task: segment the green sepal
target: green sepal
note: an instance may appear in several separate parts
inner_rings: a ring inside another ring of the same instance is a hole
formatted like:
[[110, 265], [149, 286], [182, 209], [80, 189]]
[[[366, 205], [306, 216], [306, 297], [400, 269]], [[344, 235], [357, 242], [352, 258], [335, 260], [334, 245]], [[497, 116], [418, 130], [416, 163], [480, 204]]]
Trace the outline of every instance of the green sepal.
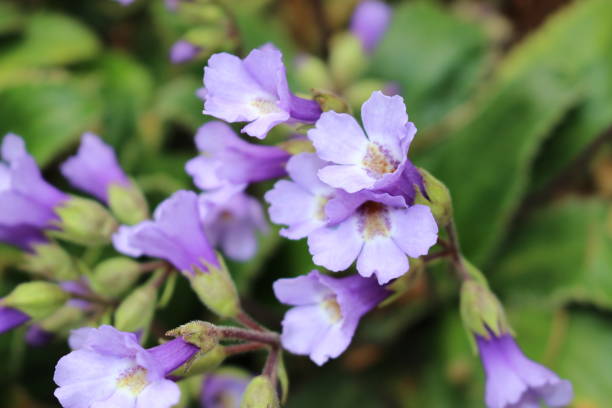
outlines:
[[42, 319], [52, 314], [62, 306], [71, 296], [58, 285], [54, 283], [41, 281], [34, 281], [20, 284], [8, 295], [1, 300], [0, 305], [7, 306], [17, 309], [28, 315], [34, 320]]

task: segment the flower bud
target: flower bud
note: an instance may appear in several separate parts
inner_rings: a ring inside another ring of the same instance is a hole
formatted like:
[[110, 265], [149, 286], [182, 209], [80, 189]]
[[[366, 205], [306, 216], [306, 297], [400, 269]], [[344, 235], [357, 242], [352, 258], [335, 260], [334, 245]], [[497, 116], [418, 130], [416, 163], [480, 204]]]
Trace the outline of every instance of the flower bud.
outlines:
[[58, 281], [67, 281], [79, 279], [80, 272], [76, 261], [60, 246], [54, 242], [47, 242], [45, 243], [38, 243], [32, 245], [33, 252], [25, 252], [22, 265], [23, 269], [36, 275]]
[[314, 99], [319, 105], [322, 111], [334, 111], [338, 113], [351, 113], [351, 108], [345, 100], [339, 96], [331, 92], [318, 89], [314, 89], [313, 92]]
[[110, 242], [112, 235], [118, 227], [117, 222], [107, 210], [101, 205], [95, 201], [79, 197], [72, 197], [62, 205], [56, 207], [56, 212], [61, 220], [57, 223], [61, 230], [52, 232], [52, 234], [62, 239], [86, 246], [91, 246], [102, 245]]
[[241, 403], [240, 408], [278, 408], [280, 405], [275, 388], [268, 376], [261, 375], [252, 379], [245, 391]]
[[112, 184], [108, 189], [108, 203], [111, 210], [121, 223], [129, 225], [134, 225], [149, 218], [149, 210], [147, 202], [140, 189], [132, 182], [128, 187], [118, 184]]
[[201, 261], [207, 268], [206, 272], [198, 268], [194, 268], [194, 274], [188, 276], [193, 290], [195, 291], [201, 301], [212, 311], [221, 317], [226, 318], [230, 318], [236, 316], [240, 310], [240, 303], [237, 291], [223, 258], [217, 253], [219, 267], [203, 259]]
[[47, 332], [56, 333], [73, 328], [77, 327], [84, 318], [86, 313], [83, 309], [73, 306], [68, 303], [56, 310], [54, 313], [38, 322], [39, 327]]
[[20, 284], [7, 296], [2, 301], [0, 306], [7, 306], [19, 310], [28, 315], [33, 319], [42, 319], [52, 314], [64, 304], [69, 298], [69, 294], [62, 290], [60, 286], [54, 283], [39, 281], [34, 281]]
[[452, 202], [449, 190], [446, 186], [427, 171], [419, 167], [419, 172], [423, 178], [423, 183], [425, 188], [424, 192], [417, 189], [418, 193], [415, 199], [415, 204], [421, 204], [429, 206], [438, 224], [441, 226], [447, 225], [452, 216]]
[[463, 321], [465, 327], [468, 331], [469, 338], [473, 341], [473, 335], [475, 334], [488, 339], [492, 333], [497, 336], [511, 331], [502, 306], [498, 299], [490, 290], [487, 285], [472, 279], [464, 281], [461, 290], [461, 314]]
[[318, 88], [329, 89], [333, 89], [333, 82], [328, 71], [326, 64], [320, 59], [314, 56], [307, 54], [301, 54], [295, 58], [295, 78], [304, 89]]
[[372, 93], [378, 90], [384, 89], [386, 85], [386, 82], [381, 80], [375, 79], [365, 79], [357, 82], [353, 84], [345, 90], [344, 94], [352, 106], [360, 106], [369, 99]]
[[201, 352], [205, 353], [211, 350], [219, 344], [220, 333], [216, 326], [208, 322], [200, 321], [193, 321], [166, 332], [166, 336], [177, 337], [182, 337], [184, 341], [185, 341], [199, 347]]
[[190, 377], [211, 371], [215, 369], [225, 360], [226, 356], [224, 345], [218, 344], [207, 352], [198, 354], [195, 358], [186, 368], [180, 367], [172, 373], [172, 375], [183, 376], [188, 373]]
[[134, 332], [140, 330], [147, 329], [153, 318], [157, 299], [157, 288], [153, 285], [147, 283], [132, 291], [121, 303], [115, 312], [114, 318], [115, 326], [119, 331]]
[[331, 43], [330, 48], [329, 63], [332, 76], [340, 88], [344, 88], [350, 84], [362, 74], [367, 66], [367, 59], [359, 39], [349, 33], [342, 33], [333, 37]]
[[117, 297], [121, 295], [136, 283], [141, 274], [140, 264], [132, 259], [125, 257], [113, 257], [102, 262], [95, 267], [91, 281], [91, 285], [95, 292], [101, 295], [111, 297]]

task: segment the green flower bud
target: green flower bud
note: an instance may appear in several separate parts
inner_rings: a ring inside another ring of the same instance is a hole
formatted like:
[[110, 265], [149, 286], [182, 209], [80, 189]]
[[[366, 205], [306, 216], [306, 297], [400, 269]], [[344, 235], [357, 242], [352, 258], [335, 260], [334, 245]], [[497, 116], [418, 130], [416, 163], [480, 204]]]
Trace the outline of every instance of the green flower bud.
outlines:
[[417, 188], [417, 195], [415, 199], [415, 204], [421, 204], [429, 206], [435, 219], [440, 226], [447, 225], [452, 216], [452, 203], [450, 193], [447, 187], [427, 171], [423, 169], [419, 168], [419, 172], [423, 177], [427, 198], [424, 193]]
[[244, 393], [241, 403], [240, 408], [279, 408], [280, 404], [278, 398], [275, 388], [268, 376], [260, 375], [251, 380]]
[[348, 103], [342, 98], [335, 94], [331, 92], [317, 89], [314, 89], [313, 92], [314, 99], [319, 105], [324, 112], [329, 111], [334, 111], [338, 113], [351, 113], [351, 109]]
[[148, 328], [153, 318], [156, 306], [157, 298], [157, 288], [153, 285], [147, 283], [132, 291], [121, 303], [115, 312], [114, 318], [115, 326], [118, 330], [132, 332]]
[[0, 302], [0, 305], [7, 306], [17, 309], [28, 315], [35, 320], [44, 318], [52, 314], [63, 305], [71, 297], [68, 293], [62, 290], [60, 286], [54, 283], [39, 281], [34, 281], [20, 284], [7, 296]]
[[80, 270], [75, 260], [60, 246], [54, 242], [48, 242], [33, 245], [33, 253], [24, 253], [23, 261], [21, 267], [25, 270], [39, 276], [58, 281], [63, 281], [76, 280], [80, 275]]
[[303, 89], [321, 88], [326, 89], [333, 89], [333, 83], [326, 65], [321, 59], [311, 55], [299, 55], [296, 60], [296, 66], [294, 71], [295, 75], [294, 76]]
[[48, 332], [57, 333], [70, 330], [70, 329], [78, 327], [85, 317], [85, 312], [81, 309], [77, 307], [71, 306], [69, 304], [65, 304], [49, 316], [38, 322], [38, 325]]
[[199, 347], [201, 352], [206, 353], [214, 349], [219, 343], [221, 335], [217, 327], [210, 323], [202, 321], [193, 321], [171, 330], [166, 333], [167, 336], [176, 337], [181, 337], [185, 341]]
[[470, 339], [473, 339], [473, 333], [489, 339], [491, 333], [497, 336], [511, 331], [502, 306], [498, 299], [490, 290], [487, 285], [472, 279], [464, 281], [461, 290], [461, 314], [465, 328], [467, 329]]
[[183, 376], [188, 373], [190, 377], [196, 375], [206, 373], [214, 370], [222, 364], [226, 357], [224, 346], [218, 344], [206, 353], [198, 353], [194, 360], [186, 366], [182, 366], [177, 369], [171, 374], [177, 376]]
[[113, 214], [118, 218], [121, 223], [129, 225], [133, 225], [149, 218], [149, 210], [147, 202], [141, 190], [133, 182], [127, 187], [117, 184], [112, 184], [108, 189], [108, 204]]
[[352, 106], [361, 106], [365, 101], [369, 99], [373, 92], [379, 90], [384, 89], [386, 85], [385, 81], [374, 79], [364, 79], [353, 84], [345, 90], [344, 94]]
[[221, 317], [226, 318], [235, 317], [241, 310], [239, 297], [236, 288], [225, 263], [222, 257], [217, 254], [217, 258], [220, 266], [218, 267], [204, 260], [201, 261], [207, 268], [206, 272], [194, 267], [194, 274], [188, 276], [193, 289], [203, 303], [212, 311]]
[[113, 297], [117, 297], [121, 295], [134, 285], [141, 275], [141, 269], [139, 263], [127, 257], [113, 257], [102, 262], [95, 267], [91, 280], [91, 285], [94, 291], [104, 296]]
[[72, 197], [63, 205], [55, 209], [60, 219], [57, 225], [61, 230], [51, 232], [55, 237], [86, 246], [95, 246], [109, 243], [112, 235], [118, 227], [117, 222], [107, 210], [101, 205], [95, 201], [79, 197]]
[[329, 64], [331, 73], [337, 85], [343, 89], [360, 77], [367, 67], [367, 58], [365, 54], [361, 43], [358, 38], [351, 34], [346, 32], [337, 35], [332, 38], [330, 46]]

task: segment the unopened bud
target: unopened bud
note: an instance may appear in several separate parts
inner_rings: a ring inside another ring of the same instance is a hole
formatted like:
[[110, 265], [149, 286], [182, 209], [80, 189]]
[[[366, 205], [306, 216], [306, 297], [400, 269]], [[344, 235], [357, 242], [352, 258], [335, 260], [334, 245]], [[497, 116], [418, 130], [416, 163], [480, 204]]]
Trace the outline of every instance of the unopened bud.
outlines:
[[276, 408], [280, 407], [279, 399], [274, 386], [268, 376], [261, 375], [252, 379], [245, 391], [241, 403], [240, 408]]
[[20, 284], [7, 296], [1, 301], [0, 306], [8, 306], [18, 310], [28, 315], [35, 320], [44, 318], [52, 314], [64, 304], [71, 296], [58, 285], [53, 283], [40, 281], [34, 281]]
[[127, 188], [123, 185], [115, 184], [111, 185], [108, 189], [108, 203], [111, 210], [121, 223], [129, 225], [133, 225], [149, 218], [149, 210], [147, 202], [140, 189], [132, 181]]
[[141, 269], [139, 263], [127, 257], [114, 257], [104, 261], [96, 266], [93, 272], [91, 283], [92, 289], [101, 295], [111, 297], [117, 297], [121, 295], [134, 285], [141, 275]]
[[121, 303], [117, 309], [114, 316], [115, 327], [119, 330], [123, 331], [132, 332], [148, 328], [153, 318], [157, 299], [157, 288], [153, 285], [147, 283], [133, 290]]
[[364, 71], [367, 67], [367, 59], [360, 41], [357, 37], [349, 33], [342, 33], [333, 37], [331, 41], [330, 48], [329, 63], [332, 76], [340, 88], [344, 88], [355, 81]]
[[54, 209], [60, 218], [58, 225], [61, 231], [53, 231], [52, 234], [62, 239], [86, 246], [94, 246], [109, 243], [112, 235], [118, 227], [117, 222], [107, 210], [97, 202], [92, 200], [73, 196], [62, 205]]
[[461, 290], [461, 314], [464, 324], [470, 335], [476, 334], [489, 339], [491, 334], [498, 336], [511, 330], [509, 326], [502, 306], [498, 299], [490, 290], [487, 286], [475, 280], [471, 279], [464, 281]]
[[39, 276], [58, 281], [67, 281], [79, 279], [80, 272], [76, 261], [60, 246], [54, 242], [42, 243], [32, 245], [33, 252], [24, 254], [22, 268], [27, 271]]
[[373, 79], [364, 79], [366, 80], [361, 80], [353, 84], [345, 90], [344, 94], [352, 106], [361, 106], [365, 101], [369, 99], [373, 92], [385, 88], [386, 82], [381, 80]]
[[194, 274], [189, 276], [189, 278], [192, 288], [198, 296], [201, 301], [213, 312], [221, 317], [228, 318], [234, 317], [240, 312], [240, 303], [237, 291], [233, 281], [221, 256], [217, 254], [218, 262], [220, 266], [216, 266], [204, 260], [202, 262], [208, 269], [204, 271], [194, 267]]
[[322, 60], [314, 56], [307, 54], [301, 54], [296, 57], [294, 75], [299, 84], [305, 89], [319, 88], [328, 89], [333, 89], [333, 83], [326, 65]]
[[423, 178], [423, 182], [425, 189], [424, 193], [417, 187], [417, 195], [415, 199], [415, 204], [421, 204], [429, 206], [432, 212], [432, 213], [439, 225], [447, 225], [452, 216], [452, 203], [450, 193], [446, 186], [427, 171], [419, 167], [419, 172]]
[[219, 344], [220, 334], [219, 329], [214, 325], [208, 322], [200, 321], [192, 321], [167, 332], [166, 335], [173, 337], [181, 337], [185, 341], [199, 347], [201, 352], [205, 353], [215, 348]]
[[337, 95], [331, 92], [323, 90], [318, 89], [314, 89], [313, 92], [314, 99], [319, 105], [322, 111], [326, 112], [329, 111], [334, 111], [338, 113], [351, 113], [351, 109], [348, 103], [344, 99]]

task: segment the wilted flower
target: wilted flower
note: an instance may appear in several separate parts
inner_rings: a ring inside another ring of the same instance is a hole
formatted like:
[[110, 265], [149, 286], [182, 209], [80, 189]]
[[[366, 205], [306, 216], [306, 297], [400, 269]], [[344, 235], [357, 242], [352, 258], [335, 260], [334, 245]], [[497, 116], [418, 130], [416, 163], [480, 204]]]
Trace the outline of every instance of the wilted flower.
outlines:
[[283, 303], [295, 306], [287, 312], [282, 323], [283, 327], [281, 339], [284, 348], [295, 354], [308, 355], [316, 364], [322, 365], [330, 358], [337, 358], [349, 345], [362, 316], [387, 297], [391, 293], [378, 285], [374, 279], [367, 279], [354, 275], [345, 278], [337, 279], [321, 274], [317, 271], [312, 271], [307, 275], [294, 278], [277, 280], [273, 286], [276, 297]]
[[168, 408], [179, 402], [180, 392], [178, 386], [171, 380], [166, 379], [167, 375], [193, 357], [199, 349], [179, 338], [146, 350], [138, 342], [137, 336], [132, 333], [121, 332], [110, 326], [102, 326], [98, 328], [84, 328], [73, 331], [69, 341], [73, 351], [59, 360], [55, 370], [54, 380], [59, 387], [54, 394], [65, 408], [86, 408], [99, 406], [125, 408]]
[[503, 334], [498, 336], [491, 334], [489, 339], [476, 334], [476, 340], [486, 375], [486, 403], [489, 408], [537, 408], [544, 402], [550, 407], [564, 407], [571, 403], [573, 396], [572, 384], [568, 381], [561, 379], [553, 372], [547, 368], [528, 359], [522, 352], [510, 334]]
[[392, 8], [383, 1], [373, 0], [364, 0], [356, 8], [351, 19], [350, 30], [354, 35], [358, 37], [365, 51], [369, 53], [373, 52], [386, 32], [392, 16]]
[[251, 122], [241, 130], [250, 135], [263, 139], [271, 128], [281, 123], [295, 121], [311, 123], [317, 120], [321, 113], [317, 102], [300, 98], [292, 94], [289, 89], [281, 52], [272, 46], [268, 45], [251, 51], [244, 61], [233, 55], [222, 53], [212, 55], [204, 72], [204, 83], [206, 90], [204, 109], [203, 113], [231, 122]]

